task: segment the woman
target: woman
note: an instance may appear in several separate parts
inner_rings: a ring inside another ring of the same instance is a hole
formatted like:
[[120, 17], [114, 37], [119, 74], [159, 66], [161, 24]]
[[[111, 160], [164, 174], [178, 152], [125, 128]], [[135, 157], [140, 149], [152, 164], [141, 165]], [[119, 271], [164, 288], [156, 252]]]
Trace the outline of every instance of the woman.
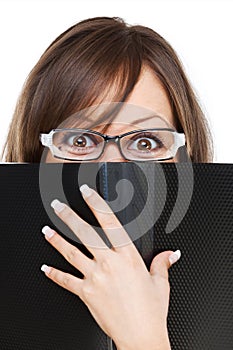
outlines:
[[[147, 156], [139, 160], [171, 161], [180, 161], [179, 149], [170, 147], [168, 152], [147, 133], [154, 128], [165, 128], [168, 134], [163, 134], [165, 141], [171, 134], [178, 139], [180, 134], [185, 134], [187, 153], [192, 162], [212, 162], [212, 145], [208, 125], [181, 65], [173, 49], [162, 37], [151, 29], [139, 25], [129, 26], [122, 19], [116, 18], [99, 17], [83, 21], [71, 27], [57, 38], [44, 53], [30, 74], [18, 102], [5, 146], [5, 162], [40, 162], [44, 147], [47, 146], [45, 162], [84, 161], [131, 161], [138, 160], [138, 154]], [[76, 294], [85, 302], [93, 316], [102, 328], [114, 341], [118, 349], [170, 349], [167, 328], [167, 318], [169, 298], [168, 268], [180, 258], [180, 252], [166, 251], [154, 257], [149, 272], [141, 257], [122, 226], [105, 202], [95, 191], [83, 184], [80, 189], [86, 202], [94, 213], [112, 244], [113, 248], [109, 249], [93, 229], [67, 206], [55, 199], [51, 204], [57, 214], [75, 233], [82, 241], [88, 236], [95, 240], [96, 246], [88, 247], [94, 258], [88, 258], [46, 225], [42, 230], [47, 240], [74, 266], [84, 274], [82, 280], [43, 264], [42, 269], [48, 277], [58, 284]], [[76, 127], [85, 130], [76, 137], [69, 138], [69, 143], [59, 142], [60, 130], [56, 130], [52, 139], [45, 135], [59, 126], [65, 129], [67, 120], [78, 112], [103, 104], [107, 107], [110, 102], [120, 102], [119, 109], [95, 117], [94, 112], [89, 115], [79, 113]], [[126, 120], [118, 110], [126, 105], [134, 105], [154, 112], [149, 116], [139, 119], [128, 112]], [[129, 133], [137, 138], [131, 150], [126, 148], [127, 140], [133, 141]], [[111, 291], [106, 289], [106, 280], [111, 287]], [[184, 139], [178, 146], [184, 146]], [[163, 123], [158, 127], [158, 119]], [[90, 142], [94, 136], [95, 142]], [[47, 142], [52, 140], [53, 144]]]

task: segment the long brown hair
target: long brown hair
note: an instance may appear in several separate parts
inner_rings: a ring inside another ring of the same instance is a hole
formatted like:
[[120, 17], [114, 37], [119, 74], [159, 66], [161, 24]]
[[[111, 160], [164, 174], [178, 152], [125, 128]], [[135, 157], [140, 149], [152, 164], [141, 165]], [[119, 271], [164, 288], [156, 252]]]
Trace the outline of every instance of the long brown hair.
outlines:
[[44, 148], [39, 141], [39, 132], [48, 132], [54, 128], [75, 112], [104, 101], [107, 95], [114, 102], [122, 102], [126, 100], [138, 80], [142, 67], [146, 65], [152, 69], [161, 82], [168, 96], [176, 122], [177, 130], [185, 133], [187, 142], [187, 149], [192, 162], [209, 162], [213, 160], [212, 140], [207, 121], [203, 114], [193, 90], [185, 74], [182, 66], [175, 52], [168, 42], [152, 29], [139, 25], [130, 26], [120, 18], [97, 17], [82, 21], [71, 27], [54, 40], [41, 57], [29, 75], [24, 86], [16, 107], [2, 155], [6, 154], [5, 161], [10, 162], [39, 162]]

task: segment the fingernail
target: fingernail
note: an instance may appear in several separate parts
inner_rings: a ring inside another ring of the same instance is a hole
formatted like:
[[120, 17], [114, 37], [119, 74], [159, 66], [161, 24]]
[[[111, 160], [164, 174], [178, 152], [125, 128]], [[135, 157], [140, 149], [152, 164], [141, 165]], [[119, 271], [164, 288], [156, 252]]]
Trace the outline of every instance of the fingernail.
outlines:
[[181, 255], [181, 251], [179, 250], [176, 251], [172, 254], [169, 256], [169, 260], [171, 265], [175, 263], [180, 259]]
[[54, 231], [48, 226], [44, 226], [42, 229], [42, 233], [48, 238], [50, 238], [54, 235]]
[[44, 264], [44, 265], [41, 266], [41, 271], [42, 271], [48, 274], [51, 270], [51, 267], [48, 266]]
[[60, 212], [65, 208], [65, 204], [60, 202], [60, 201], [56, 199], [51, 202], [51, 207], [59, 213]]
[[86, 197], [89, 197], [92, 193], [91, 189], [90, 188], [87, 184], [82, 184], [84, 185], [80, 186], [80, 190], [82, 194]]

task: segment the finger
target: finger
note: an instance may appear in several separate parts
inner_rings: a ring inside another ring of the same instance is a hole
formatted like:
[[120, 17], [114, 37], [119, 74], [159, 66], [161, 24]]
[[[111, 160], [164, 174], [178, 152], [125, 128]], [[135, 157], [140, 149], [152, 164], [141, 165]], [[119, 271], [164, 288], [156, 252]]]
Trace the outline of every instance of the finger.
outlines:
[[154, 258], [151, 264], [150, 269], [150, 274], [154, 276], [159, 275], [164, 278], [167, 279], [168, 279], [168, 271], [171, 266], [180, 259], [181, 255], [181, 254], [180, 250], [178, 250], [174, 252], [170, 251], [166, 251], [159, 254]]
[[47, 277], [51, 279], [51, 280], [65, 289], [79, 296], [81, 295], [83, 280], [76, 277], [68, 273], [66, 273], [52, 267], [45, 265], [41, 265], [41, 269], [45, 274]]
[[61, 253], [66, 260], [77, 269], [85, 275], [87, 275], [88, 271], [93, 267], [94, 261], [90, 259], [77, 248], [68, 242], [48, 226], [46, 226], [42, 228], [42, 233], [44, 233], [46, 239], [57, 251]]
[[88, 249], [94, 257], [100, 256], [101, 250], [96, 248], [99, 248], [110, 250], [101, 238], [93, 228], [86, 222], [82, 219], [68, 206], [64, 203], [62, 203], [56, 199], [52, 201], [51, 205], [55, 212], [62, 221], [67, 224], [67, 225], [81, 241]]
[[136, 247], [132, 243], [132, 241], [120, 222], [113, 212], [109, 206], [105, 201], [97, 192], [90, 188], [86, 184], [79, 187], [84, 199], [94, 214], [107, 236], [116, 251], [117, 248], [128, 245], [128, 249], [136, 250]]

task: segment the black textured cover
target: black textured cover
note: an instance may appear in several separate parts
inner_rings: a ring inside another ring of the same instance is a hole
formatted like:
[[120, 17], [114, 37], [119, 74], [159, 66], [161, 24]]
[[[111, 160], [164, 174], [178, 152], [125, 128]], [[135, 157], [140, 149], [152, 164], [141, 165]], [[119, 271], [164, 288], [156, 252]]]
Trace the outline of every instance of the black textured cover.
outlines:
[[[164, 179], [159, 168], [163, 172], [166, 182], [166, 202], [159, 218], [147, 233], [134, 241], [148, 266], [155, 255], [164, 250], [182, 250], [182, 259], [170, 269], [171, 294], [168, 321], [169, 333], [172, 349], [203, 350], [233, 350], [233, 185], [233, 164], [193, 164], [194, 186], [191, 201], [184, 218], [170, 234], [166, 233], [167, 224], [176, 205], [180, 176], [183, 176], [183, 186], [189, 186], [186, 170], [191, 164], [153, 163], [138, 166], [132, 163], [105, 163], [101, 166], [97, 162], [83, 165], [86, 170], [83, 182], [93, 186], [92, 176], [99, 167], [96, 185], [99, 192], [106, 200], [113, 201], [117, 196], [116, 183], [123, 178], [131, 182], [135, 190], [133, 198], [127, 207], [116, 213], [123, 224], [138, 216], [143, 209], [148, 195], [148, 182], [155, 181], [156, 185], [145, 219], [133, 226], [130, 235], [141, 230], [146, 221], [158, 212], [164, 195], [161, 191]], [[98, 326], [85, 306], [78, 297], [56, 285], [46, 278], [40, 270], [41, 265], [45, 263], [81, 277], [81, 274], [66, 262], [44, 239], [40, 229], [45, 225], [53, 226], [59, 233], [64, 234], [54, 223], [55, 215], [49, 205], [56, 196], [56, 188], [53, 184], [53, 179], [57, 176], [59, 164], [43, 164], [43, 174], [47, 175], [46, 203], [42, 203], [39, 181], [40, 164], [1, 164], [0, 169], [0, 191], [1, 195], [0, 228], [1, 239], [0, 250], [0, 350], [111, 350], [109, 339]], [[62, 185], [69, 205], [91, 224], [98, 225], [83, 200], [78, 189], [77, 174], [79, 170], [79, 164], [64, 163], [62, 171]], [[68, 239], [88, 254], [85, 247], [73, 241], [72, 236]], [[175, 217], [183, 210], [182, 203], [176, 210]]]

